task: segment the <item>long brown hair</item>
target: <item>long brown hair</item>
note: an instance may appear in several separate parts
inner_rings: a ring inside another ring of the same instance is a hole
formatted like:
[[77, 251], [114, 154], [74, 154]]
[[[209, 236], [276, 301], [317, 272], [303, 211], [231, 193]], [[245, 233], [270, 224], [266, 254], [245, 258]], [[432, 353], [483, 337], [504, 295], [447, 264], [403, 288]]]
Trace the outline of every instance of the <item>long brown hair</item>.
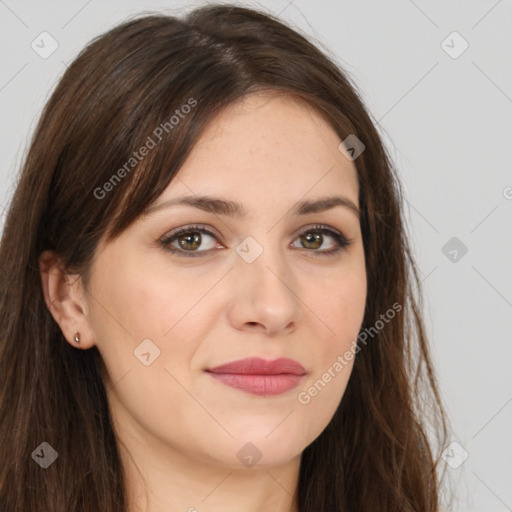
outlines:
[[[329, 426], [302, 452], [298, 495], [300, 512], [372, 511], [439, 511], [439, 463], [431, 440], [443, 447], [448, 427], [436, 385], [421, 313], [420, 283], [409, 248], [402, 211], [402, 194], [396, 172], [355, 86], [324, 52], [273, 16], [247, 8], [226, 5], [201, 7], [181, 19], [163, 15], [147, 15], [125, 22], [92, 41], [69, 66], [46, 105], [35, 132], [7, 215], [0, 247], [1, 288], [0, 297], [0, 510], [71, 512], [120, 512], [126, 509], [124, 477], [102, 377], [102, 362], [98, 349], [77, 350], [68, 343], [44, 302], [38, 262], [42, 250], [55, 250], [67, 271], [82, 275], [86, 286], [88, 271], [100, 238], [109, 242], [129, 227], [168, 186], [210, 120], [231, 102], [255, 91], [272, 90], [300, 97], [327, 119], [342, 141], [353, 133], [366, 147], [355, 161], [360, 187], [361, 224], [369, 290], [362, 329], [372, 337], [359, 347], [348, 387]], [[58, 452], [58, 461], [44, 470], [33, 460], [33, 451], [45, 441]], [[165, 143], [155, 145], [136, 165], [125, 166], [141, 146], [157, 140], [156, 127]], [[176, 109], [192, 100], [198, 102], [174, 127], [168, 122]], [[375, 323], [396, 303], [394, 318], [376, 332]]]

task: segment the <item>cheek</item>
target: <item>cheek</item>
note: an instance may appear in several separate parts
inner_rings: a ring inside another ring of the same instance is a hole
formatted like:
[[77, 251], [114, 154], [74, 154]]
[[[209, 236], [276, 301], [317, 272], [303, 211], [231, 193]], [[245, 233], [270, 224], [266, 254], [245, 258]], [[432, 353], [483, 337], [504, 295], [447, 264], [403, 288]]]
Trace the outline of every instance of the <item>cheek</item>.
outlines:
[[[110, 404], [118, 419], [118, 428], [141, 428], [140, 435], [150, 432], [171, 442], [183, 436], [183, 428], [186, 423], [192, 437], [201, 435], [192, 425], [204, 425], [204, 412], [186, 391], [191, 388], [189, 370], [191, 360], [199, 344], [193, 340], [200, 340], [204, 335], [199, 333], [209, 328], [200, 300], [211, 285], [209, 280], [189, 280], [181, 276], [173, 279], [169, 276], [163, 279], [163, 271], [147, 268], [143, 271], [135, 265], [124, 262], [116, 266], [103, 267], [102, 274], [95, 283], [94, 298], [91, 302], [91, 319], [97, 338], [97, 344], [107, 370], [106, 385]], [[176, 410], [184, 417], [176, 422]]]
[[[206, 338], [212, 323], [216, 318], [208, 291], [212, 288], [218, 279], [213, 273], [200, 276], [178, 270], [171, 274], [168, 269], [148, 266], [143, 268], [134, 260], [111, 258], [117, 265], [105, 264], [101, 267], [101, 273], [96, 274], [92, 289], [91, 314], [90, 318], [96, 337], [96, 343], [106, 365], [109, 381], [114, 384], [130, 372], [129, 380], [136, 379], [141, 383], [141, 387], [126, 395], [133, 403], [144, 403], [144, 397], [138, 397], [138, 389], [164, 389], [171, 377], [164, 370], [171, 372], [180, 382], [188, 378], [187, 369], [202, 340]], [[144, 366], [140, 358], [153, 361], [149, 367]], [[154, 374], [159, 371], [159, 378]]]
[[102, 264], [101, 274], [97, 274], [94, 289], [95, 300], [91, 308], [99, 310], [100, 318], [96, 319], [95, 324], [111, 323], [106, 316], [115, 321], [113, 327], [122, 332], [124, 337], [128, 334], [133, 341], [151, 338], [162, 341], [168, 336], [178, 336], [183, 330], [182, 326], [190, 323], [195, 307], [211, 286], [211, 282], [214, 276], [196, 276], [176, 269], [172, 272], [160, 266], [149, 265], [140, 258], [113, 257]]
[[356, 339], [362, 323], [366, 304], [367, 290], [366, 274], [363, 261], [356, 264], [344, 267], [340, 272], [325, 279], [309, 293], [309, 305], [311, 309], [322, 321], [323, 327], [321, 331], [323, 343], [322, 350], [323, 354], [329, 354], [346, 348], [352, 341]]
[[314, 371], [297, 393], [298, 406], [307, 418], [316, 418], [308, 424], [310, 429], [309, 436], [313, 437], [318, 436], [332, 418], [344, 394], [353, 366], [355, 357], [356, 341], [363, 321], [367, 292], [364, 265], [356, 265], [325, 282], [314, 294], [309, 294], [310, 308], [322, 321], [315, 321], [317, 328], [314, 336], [316, 349], [308, 355], [313, 358], [312, 365]]

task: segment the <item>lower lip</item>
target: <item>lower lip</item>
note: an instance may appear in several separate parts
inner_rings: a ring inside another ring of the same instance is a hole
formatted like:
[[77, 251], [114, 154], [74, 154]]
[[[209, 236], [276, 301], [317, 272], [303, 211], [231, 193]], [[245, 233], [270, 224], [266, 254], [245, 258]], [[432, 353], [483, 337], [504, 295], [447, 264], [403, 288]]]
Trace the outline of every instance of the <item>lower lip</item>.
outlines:
[[286, 392], [298, 386], [304, 376], [289, 374], [267, 375], [241, 374], [226, 374], [207, 372], [214, 378], [229, 386], [242, 390], [255, 395], [263, 396], [278, 395]]

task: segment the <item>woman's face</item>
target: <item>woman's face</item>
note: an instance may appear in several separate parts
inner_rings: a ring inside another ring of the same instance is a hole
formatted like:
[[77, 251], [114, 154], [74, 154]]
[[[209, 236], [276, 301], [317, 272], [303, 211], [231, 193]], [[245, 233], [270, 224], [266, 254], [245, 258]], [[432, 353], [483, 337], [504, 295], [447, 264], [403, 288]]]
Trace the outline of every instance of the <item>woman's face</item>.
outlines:
[[[172, 452], [205, 463], [234, 467], [270, 467], [294, 459], [326, 428], [342, 398], [354, 362], [346, 359], [341, 370], [337, 363], [347, 350], [352, 350], [362, 322], [366, 298], [366, 277], [363, 245], [357, 212], [339, 201], [302, 209], [305, 213], [295, 212], [299, 204], [338, 196], [358, 207], [358, 183], [355, 166], [338, 149], [341, 140], [324, 120], [306, 105], [290, 98], [258, 94], [231, 105], [206, 130], [174, 180], [142, 217], [111, 244], [99, 247], [94, 259], [86, 301], [85, 316], [76, 325], [83, 339], [97, 345], [107, 368], [106, 382], [110, 406], [120, 435], [157, 456]], [[305, 376], [216, 376], [206, 370], [251, 356], [271, 360], [291, 357], [305, 369]], [[200, 206], [200, 196], [218, 200]], [[344, 248], [337, 238], [339, 234], [351, 242]], [[227, 205], [236, 202], [245, 214]], [[184, 227], [187, 233], [174, 236], [174, 232]], [[152, 209], [171, 200], [175, 204]], [[178, 203], [186, 195], [190, 204]]]

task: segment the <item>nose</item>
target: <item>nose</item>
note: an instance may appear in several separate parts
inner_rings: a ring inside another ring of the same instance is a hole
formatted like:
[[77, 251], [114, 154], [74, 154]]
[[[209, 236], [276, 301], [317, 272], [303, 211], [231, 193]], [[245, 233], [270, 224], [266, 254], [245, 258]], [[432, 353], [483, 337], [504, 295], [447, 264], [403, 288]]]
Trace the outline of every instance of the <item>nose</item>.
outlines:
[[265, 250], [253, 263], [248, 263], [242, 258], [237, 258], [232, 275], [234, 283], [232, 299], [228, 308], [228, 318], [232, 326], [239, 330], [258, 332], [271, 336], [277, 336], [291, 333], [296, 329], [299, 318], [300, 308], [300, 300], [295, 290], [296, 284], [293, 275], [282, 254]]

